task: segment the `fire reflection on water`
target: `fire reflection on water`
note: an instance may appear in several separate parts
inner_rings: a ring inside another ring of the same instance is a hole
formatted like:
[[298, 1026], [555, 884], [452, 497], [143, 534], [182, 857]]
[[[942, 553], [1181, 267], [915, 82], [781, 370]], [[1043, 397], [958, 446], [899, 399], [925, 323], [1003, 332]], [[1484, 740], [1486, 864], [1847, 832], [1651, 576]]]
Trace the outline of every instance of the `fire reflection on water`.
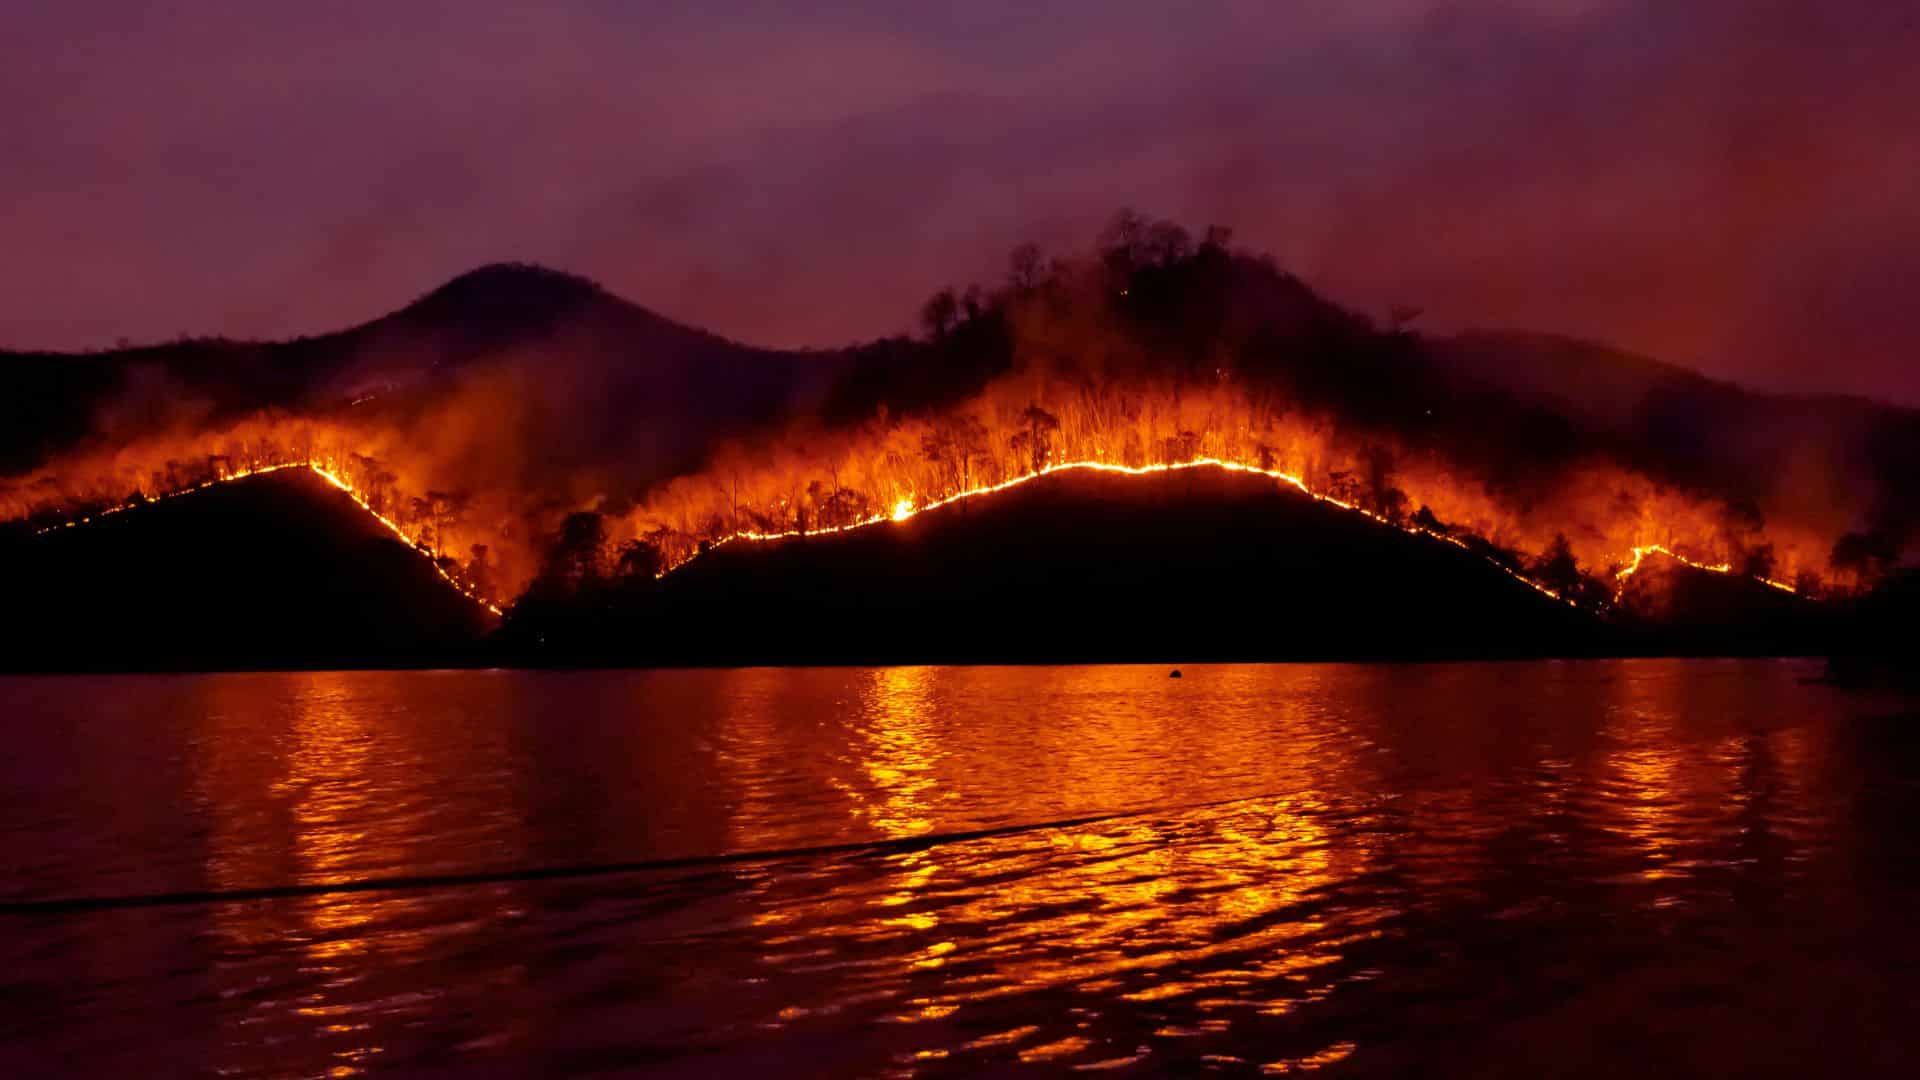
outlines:
[[[1602, 732], [1609, 742], [1599, 783], [1610, 795], [1604, 826], [1627, 843], [1640, 862], [1639, 877], [1646, 882], [1660, 883], [1685, 879], [1695, 868], [1695, 850], [1704, 834], [1703, 819], [1723, 817], [1736, 798], [1734, 779], [1696, 746], [1690, 746], [1681, 738], [1680, 721], [1696, 717], [1712, 704], [1692, 701], [1698, 670], [1676, 661], [1643, 664], [1639, 678], [1612, 681], [1605, 711], [1610, 722]], [[1651, 901], [1656, 904], [1672, 902], [1664, 890]], [[1739, 737], [1731, 733], [1720, 740], [1722, 744]]]
[[840, 783], [855, 815], [866, 818], [880, 834], [893, 839], [921, 835], [935, 828], [930, 806], [938, 797], [939, 738], [935, 726], [931, 680], [933, 669], [925, 667], [891, 667], [876, 669], [861, 701], [861, 719], [851, 753], [865, 782], [857, 784]]
[[[248, 681], [221, 684], [231, 696], [209, 706], [207, 722], [211, 727], [275, 732], [272, 742], [212, 729], [196, 742], [208, 750], [248, 749], [248, 759], [203, 761], [198, 796], [209, 824], [208, 886], [217, 889], [247, 889], [267, 883], [313, 884], [346, 881], [417, 864], [424, 847], [437, 842], [417, 797], [394, 779], [405, 771], [393, 751], [406, 737], [403, 712], [370, 711], [353, 690], [366, 682], [366, 673], [315, 672], [258, 678], [297, 682], [285, 695], [267, 694]], [[408, 892], [340, 892], [261, 902], [218, 903], [210, 908], [218, 962], [238, 978], [258, 966], [276, 972], [235, 996], [223, 1054], [231, 1070], [246, 1073], [278, 1069], [337, 1077], [355, 1076], [381, 1064], [387, 1049], [384, 1036], [407, 1017], [431, 1017], [442, 990], [415, 980], [397, 990], [390, 980], [421, 960], [428, 950], [481, 928], [478, 922], [454, 919], [430, 897]], [[281, 701], [284, 715], [262, 716], [262, 702]], [[275, 1054], [282, 1043], [301, 1047], [298, 1059]], [[517, 970], [499, 972], [510, 983]]]
[[[353, 860], [365, 858], [372, 833], [351, 823], [375, 820], [367, 778], [376, 738], [361, 710], [339, 707], [340, 690], [326, 684], [338, 674], [316, 674], [315, 693], [301, 697], [286, 776], [276, 787], [293, 808], [292, 852], [301, 881], [322, 881], [343, 879]], [[291, 1013], [312, 1024], [334, 1042], [332, 1076], [355, 1075], [379, 1057], [383, 1049], [373, 1037], [372, 1025], [356, 1018], [364, 1009], [351, 993], [377, 948], [382, 964], [403, 963], [422, 946], [420, 933], [404, 931], [369, 934], [369, 928], [383, 907], [388, 912], [407, 901], [345, 894], [304, 898], [289, 906], [288, 916], [305, 924], [292, 935], [307, 957], [299, 973], [314, 983], [291, 1001]]]
[[[178, 1039], [180, 1053], [232, 1075], [347, 1075], [452, 1062], [500, 1073], [637, 1069], [759, 1073], [796, 1061], [848, 1074], [1132, 1065], [1135, 1074], [1352, 1065], [1392, 1075], [1464, 1033], [1486, 1041], [1558, 1009], [1537, 1044], [1559, 1048], [1650, 998], [1746, 994], [1755, 968], [1726, 944], [1758, 937], [1796, 995], [1802, 956], [1824, 957], [1836, 981], [1879, 978], [1846, 965], [1890, 846], [1851, 839], [1865, 798], [1895, 838], [1907, 837], [1906, 773], [1876, 772], [1889, 731], [1845, 727], [1827, 689], [1803, 682], [1804, 665], [1692, 663], [1187, 667], [1177, 683], [1162, 668], [842, 669], [565, 674], [391, 673], [238, 676], [118, 685], [144, 721], [99, 729], [185, 763], [171, 779], [125, 772], [109, 806], [168, 807], [186, 781], [189, 801], [150, 871], [157, 892], [753, 851], [787, 855], [509, 884], [185, 904], [41, 923], [6, 959], [50, 968], [0, 1036], [122, 1067], [139, 1054], [126, 1030]], [[63, 1034], [81, 1024], [124, 1032], [117, 1046]], [[84, 762], [107, 743], [94, 739], [44, 760]], [[1891, 966], [1872, 999], [1900, 999]], [[16, 830], [15, 858], [45, 860]]]
[[[1350, 972], [1341, 966], [1348, 945], [1379, 933], [1349, 913], [1319, 903], [1321, 891], [1367, 873], [1373, 852], [1353, 836], [1336, 843], [1320, 820], [1330, 810], [1311, 789], [1210, 807], [1027, 831], [875, 856], [856, 881], [792, 870], [746, 874], [752, 922], [765, 935], [760, 959], [770, 980], [797, 975], [836, 980], [831, 1011], [855, 1003], [882, 1009], [910, 1043], [922, 1032], [926, 1044], [902, 1049], [895, 1060], [905, 1068], [979, 1052], [1012, 1053], [1018, 1060], [1121, 1064], [1144, 1058], [1143, 1048], [1092, 1030], [1104, 1002], [1122, 1002], [1157, 1018], [1144, 1038], [1173, 1039], [1224, 1032], [1239, 1016], [1284, 1016], [1300, 1002], [1322, 999]], [[849, 813], [888, 838], [922, 837], [935, 828], [934, 808], [980, 780], [941, 749], [944, 699], [936, 668], [873, 670], [851, 700], [856, 769], [838, 783]], [[1280, 774], [1311, 775], [1328, 764], [1310, 759], [1317, 739], [1287, 737], [1290, 720], [1283, 704], [1278, 727], [1257, 745], [1214, 746], [1215, 752], [1262, 755]], [[1138, 668], [1060, 671], [1082, 701], [1138, 691]], [[976, 1033], [974, 1026], [1012, 1000], [1046, 1001], [1074, 1024], [1024, 1024]], [[1121, 744], [1164, 740], [1166, 715], [1134, 708], [1092, 722], [1134, 727], [1103, 735]], [[1125, 779], [1082, 772], [1062, 774], [1073, 805], [1087, 806], [1086, 795], [1121, 794]], [[811, 1005], [770, 998], [761, 1028], [800, 1024], [819, 1013], [817, 992]], [[1331, 1062], [1353, 1049], [1328, 1042], [1267, 1065], [1300, 1068]], [[994, 818], [1024, 821], [1052, 807], [1059, 792], [1033, 791], [1034, 807], [1000, 806]], [[1062, 737], [1085, 736], [1089, 718], [1077, 717]], [[1050, 754], [1043, 736], [1026, 754]]]
[[[1776, 835], [1792, 818], [1779, 803], [1805, 768], [1804, 733], [1761, 706], [1750, 672], [1695, 663], [1557, 667], [1536, 672], [1525, 695], [1506, 695], [1490, 668], [1241, 668], [1199, 670], [1173, 686], [1139, 668], [885, 669], [832, 675], [739, 673], [763, 697], [775, 683], [802, 697], [835, 696], [834, 739], [818, 742], [818, 719], [798, 724], [759, 714], [750, 742], [796, 769], [819, 769], [850, 834], [877, 842], [873, 852], [738, 868], [732, 897], [751, 942], [730, 1038], [801, 1037], [858, 1016], [900, 1074], [1021, 1062], [1154, 1069], [1177, 1061], [1298, 1072], [1335, 1064], [1394, 1033], [1353, 1018], [1353, 1002], [1383, 993], [1450, 995], [1450, 972], [1474, 947], [1471, 939], [1429, 942], [1437, 911], [1469, 911], [1485, 931], [1616, 893], [1623, 910], [1652, 913], [1724, 904], [1755, 859], [1779, 861], [1807, 838]], [[739, 849], [769, 848], [788, 838], [774, 802], [738, 803], [730, 833]], [[1012, 824], [1032, 827], [947, 842], [939, 834]], [[1374, 990], [1385, 957], [1402, 957], [1397, 986]], [[1082, 824], [1048, 824], [1109, 809], [1128, 812]]]
[[[900, 1028], [899, 1064], [978, 1052], [1012, 1052], [1022, 1060], [1118, 1061], [1139, 1058], [1142, 1042], [1222, 1034], [1241, 1019], [1284, 1016], [1299, 1004], [1323, 999], [1355, 971], [1343, 963], [1348, 946], [1376, 935], [1365, 914], [1307, 902], [1342, 874], [1364, 873], [1367, 852], [1332, 848], [1308, 804], [1282, 799], [1247, 802], [1211, 819], [1188, 817], [1025, 833], [886, 857], [871, 878], [842, 882], [767, 878], [756, 892], [755, 906], [784, 916], [765, 922], [764, 978], [833, 978], [836, 1008], [859, 1002]], [[818, 1009], [777, 1003], [766, 1028], [804, 1021]], [[1099, 1030], [1102, 1012], [1135, 1013], [1140, 1030]], [[1029, 1011], [1036, 1021], [996, 1028], [996, 1020]], [[1327, 1053], [1328, 1044], [1304, 1048], [1295, 1062]]]

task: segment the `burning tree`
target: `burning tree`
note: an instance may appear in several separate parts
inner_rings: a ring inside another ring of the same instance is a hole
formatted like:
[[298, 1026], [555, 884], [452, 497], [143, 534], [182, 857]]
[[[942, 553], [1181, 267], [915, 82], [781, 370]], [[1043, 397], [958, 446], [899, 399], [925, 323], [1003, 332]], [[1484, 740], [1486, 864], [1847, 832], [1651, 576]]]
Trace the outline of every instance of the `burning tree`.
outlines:
[[1061, 429], [1059, 418], [1036, 404], [1031, 404], [1019, 414], [1026, 427], [1013, 435], [1009, 443], [1010, 448], [1015, 455], [1026, 459], [1030, 465], [1028, 471], [1037, 473], [1045, 467], [1051, 452], [1053, 436]]
[[1145, 471], [1216, 460], [1468, 548], [1567, 596], [1592, 591], [1580, 567], [1624, 566], [1638, 547], [1688, 552], [1698, 564], [1805, 583], [1826, 566], [1861, 583], [1881, 574], [1899, 555], [1878, 535], [1763, 529], [1757, 510], [1678, 489], [1602, 455], [1539, 466], [1536, 456], [1568, 455], [1564, 430], [1476, 424], [1468, 402], [1449, 402], [1455, 428], [1431, 418], [1432, 386], [1401, 386], [1411, 335], [1385, 334], [1325, 303], [1269, 262], [1230, 250], [1223, 229], [1198, 244], [1179, 227], [1128, 212], [1117, 215], [1091, 257], [1045, 262], [1033, 247], [1016, 251], [1000, 292], [941, 290], [922, 311], [926, 336], [859, 350], [850, 374], [833, 389], [827, 414], [715, 448], [701, 469], [644, 491], [621, 491], [616, 469], [564, 491], [485, 488], [471, 482], [426, 431], [409, 432], [365, 418], [256, 416], [224, 428], [75, 456], [0, 489], [7, 517], [40, 521], [120, 506], [137, 490], [157, 498], [264, 467], [314, 466], [402, 534], [437, 555], [470, 551], [462, 578], [510, 596], [531, 580], [544, 589], [651, 571], [667, 571], [721, 540], [857, 527], [1077, 463]]

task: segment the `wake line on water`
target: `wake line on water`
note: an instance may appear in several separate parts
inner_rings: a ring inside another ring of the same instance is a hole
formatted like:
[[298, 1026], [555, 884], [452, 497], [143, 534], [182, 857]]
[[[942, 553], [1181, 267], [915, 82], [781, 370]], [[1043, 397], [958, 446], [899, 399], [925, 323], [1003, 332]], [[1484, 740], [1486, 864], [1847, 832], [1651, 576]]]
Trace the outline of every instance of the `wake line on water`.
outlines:
[[887, 839], [656, 859], [420, 875], [399, 875], [311, 883], [137, 894], [63, 897], [0, 901], [0, 916], [62, 915], [114, 910], [263, 901], [335, 895], [433, 890], [500, 884], [585, 879], [665, 871], [851, 855], [893, 855], [917, 852], [957, 843], [1091, 825], [1132, 818], [1182, 814], [1279, 796], [1277, 792], [1131, 810], [1099, 813], [1063, 819]]

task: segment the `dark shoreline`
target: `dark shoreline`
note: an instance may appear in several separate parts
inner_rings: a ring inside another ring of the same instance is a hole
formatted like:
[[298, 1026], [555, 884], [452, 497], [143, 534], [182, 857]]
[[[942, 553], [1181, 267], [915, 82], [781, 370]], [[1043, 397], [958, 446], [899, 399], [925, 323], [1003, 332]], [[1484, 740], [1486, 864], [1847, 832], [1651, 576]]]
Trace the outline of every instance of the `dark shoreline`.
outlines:
[[1827, 656], [1874, 681], [1901, 681], [1906, 605], [1893, 589], [1882, 603], [1810, 604], [1741, 580], [1670, 566], [1674, 610], [1657, 620], [1625, 607], [1604, 613], [1551, 600], [1481, 554], [1426, 542], [1237, 475], [1054, 478], [1002, 496], [989, 507], [927, 513], [903, 525], [822, 538], [718, 549], [657, 582], [615, 582], [524, 600], [494, 624], [348, 500], [314, 477], [289, 472], [219, 488], [67, 535], [14, 572], [15, 640], [0, 655], [0, 673], [64, 674], [457, 669], [577, 670], [799, 666], [1474, 662], [1515, 660]]
[[1823, 660], [1833, 664], [1836, 658], [1819, 651], [1742, 651], [1703, 649], [1690, 651], [1598, 650], [1584, 652], [1471, 654], [1465, 653], [1383, 654], [1332, 653], [1315, 655], [1188, 655], [1171, 652], [1149, 655], [1060, 654], [1041, 657], [980, 655], [935, 657], [883, 656], [661, 658], [657, 660], [582, 657], [544, 662], [505, 655], [422, 656], [380, 659], [346, 657], [300, 661], [223, 664], [215, 661], [174, 665], [79, 664], [22, 668], [0, 666], [0, 676], [14, 677], [94, 675], [203, 675], [302, 672], [492, 671], [537, 672], [713, 670], [753, 668], [992, 667], [1104, 666], [1109, 665], [1170, 667], [1216, 664], [1278, 665], [1305, 664], [1377, 665], [1566, 662], [1622, 660]]

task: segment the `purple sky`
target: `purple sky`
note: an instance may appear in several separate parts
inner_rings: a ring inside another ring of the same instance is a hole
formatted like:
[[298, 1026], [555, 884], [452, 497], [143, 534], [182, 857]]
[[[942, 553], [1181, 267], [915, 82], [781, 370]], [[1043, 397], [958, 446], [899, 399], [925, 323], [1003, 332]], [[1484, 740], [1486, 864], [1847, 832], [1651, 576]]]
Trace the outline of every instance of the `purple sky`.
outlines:
[[382, 313], [479, 262], [522, 258], [576, 271], [663, 313], [759, 344], [834, 344], [902, 329], [922, 297], [941, 284], [998, 275], [1006, 249], [1028, 237], [1057, 249], [1079, 246], [1121, 204], [1200, 225], [1225, 222], [1335, 297], [1376, 312], [1396, 301], [1426, 306], [1429, 327], [1510, 326], [1588, 335], [1764, 387], [1861, 392], [1920, 404], [1913, 330], [1920, 255], [1920, 7], [1891, 0], [1321, 0], [1149, 3], [899, 4], [559, 2], [87, 2], [13, 4], [0, 23], [0, 343], [63, 348], [202, 333], [269, 338], [336, 328]]

